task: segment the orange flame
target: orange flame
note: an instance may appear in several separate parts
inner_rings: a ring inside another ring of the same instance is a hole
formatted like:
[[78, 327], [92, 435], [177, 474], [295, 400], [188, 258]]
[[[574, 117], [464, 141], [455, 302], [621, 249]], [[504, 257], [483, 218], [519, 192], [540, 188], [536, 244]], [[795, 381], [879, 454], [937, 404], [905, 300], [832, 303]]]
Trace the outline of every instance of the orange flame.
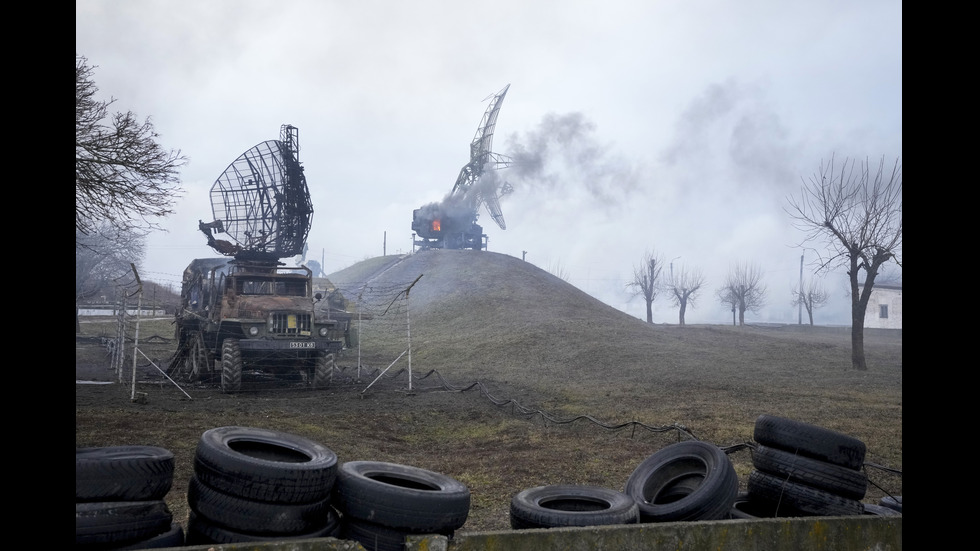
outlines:
[[441, 231], [441, 223], [439, 219], [434, 219], [432, 223], [432, 230], [435, 231]]

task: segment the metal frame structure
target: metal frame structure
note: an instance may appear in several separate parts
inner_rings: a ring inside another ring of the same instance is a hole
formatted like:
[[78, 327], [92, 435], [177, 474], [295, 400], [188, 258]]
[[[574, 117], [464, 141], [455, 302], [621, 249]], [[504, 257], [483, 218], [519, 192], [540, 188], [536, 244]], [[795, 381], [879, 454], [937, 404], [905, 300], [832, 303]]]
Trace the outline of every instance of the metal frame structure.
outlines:
[[[241, 260], [275, 261], [302, 253], [312, 222], [313, 208], [302, 166], [299, 161], [298, 129], [290, 125], [282, 125], [280, 139], [262, 142], [251, 148], [233, 161], [212, 186], [211, 193], [212, 210], [215, 221], [208, 224], [200, 223], [200, 229], [208, 236], [208, 244], [220, 253]], [[216, 240], [213, 233], [226, 233], [232, 241]]]
[[508, 157], [491, 151], [493, 135], [499, 111], [510, 84], [489, 98], [490, 102], [480, 122], [470, 146], [470, 160], [462, 167], [450, 193], [440, 204], [428, 205], [413, 212], [413, 228], [419, 238], [415, 242], [421, 249], [436, 248], [460, 249], [464, 248], [485, 249], [487, 240], [482, 227], [477, 223], [479, 207], [484, 206], [501, 229], [507, 228], [500, 206], [500, 198], [514, 190], [510, 184], [499, 179], [493, 171], [511, 166], [512, 160]]

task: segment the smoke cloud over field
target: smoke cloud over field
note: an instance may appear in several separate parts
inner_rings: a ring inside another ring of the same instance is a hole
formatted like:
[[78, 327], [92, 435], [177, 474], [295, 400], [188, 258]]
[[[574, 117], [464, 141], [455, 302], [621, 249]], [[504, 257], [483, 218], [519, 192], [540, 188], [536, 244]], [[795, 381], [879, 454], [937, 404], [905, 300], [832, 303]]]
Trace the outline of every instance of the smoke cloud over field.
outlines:
[[582, 189], [603, 205], [619, 201], [630, 191], [637, 187], [637, 177], [632, 163], [611, 153], [610, 148], [599, 141], [595, 124], [578, 112], [561, 115], [549, 114], [533, 129], [522, 134], [514, 133], [507, 138], [507, 155], [513, 159], [513, 165], [507, 170], [507, 177], [517, 181], [520, 185], [557, 193], [567, 193]]

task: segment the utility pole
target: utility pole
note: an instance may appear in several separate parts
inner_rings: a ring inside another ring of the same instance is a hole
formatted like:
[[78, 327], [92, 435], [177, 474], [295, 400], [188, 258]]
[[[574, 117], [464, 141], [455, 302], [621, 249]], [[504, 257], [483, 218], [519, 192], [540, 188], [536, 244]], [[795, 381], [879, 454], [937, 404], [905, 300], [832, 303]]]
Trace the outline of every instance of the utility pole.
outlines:
[[522, 260], [525, 261], [526, 261], [526, 257], [527, 251], [525, 250], [523, 251], [522, 252]]

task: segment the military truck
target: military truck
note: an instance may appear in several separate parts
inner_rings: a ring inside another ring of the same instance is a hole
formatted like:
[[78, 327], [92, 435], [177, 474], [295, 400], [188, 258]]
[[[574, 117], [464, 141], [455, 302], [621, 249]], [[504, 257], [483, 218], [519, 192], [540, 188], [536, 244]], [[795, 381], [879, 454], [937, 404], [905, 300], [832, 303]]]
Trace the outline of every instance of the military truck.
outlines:
[[209, 258], [193, 260], [183, 274], [181, 306], [176, 319], [176, 336], [179, 347], [184, 351], [181, 372], [185, 379], [195, 381], [213, 372], [219, 372], [222, 391], [227, 393], [240, 391], [244, 370], [281, 375], [297, 371], [316, 388], [328, 387], [334, 366], [335, 354], [343, 349], [349, 336], [350, 320], [318, 319], [316, 304], [323, 298], [320, 293], [313, 294], [313, 273], [306, 267], [271, 266], [266, 263]]
[[[314, 212], [302, 167], [299, 161], [298, 130], [290, 125], [282, 125], [280, 140], [267, 140], [246, 151], [228, 167], [211, 188], [211, 199], [214, 222], [198, 222], [210, 247], [227, 258], [205, 258], [192, 260], [182, 275], [181, 304], [175, 317], [177, 349], [170, 371], [186, 380], [195, 381], [219, 373], [222, 392], [240, 392], [246, 374], [298, 373], [315, 388], [327, 387], [333, 371], [335, 356], [349, 341], [350, 317], [330, 318], [330, 308], [317, 308], [322, 295], [314, 292], [312, 271], [305, 266], [289, 267], [279, 260], [303, 252]], [[228, 239], [219, 239], [218, 234], [226, 234]]]

